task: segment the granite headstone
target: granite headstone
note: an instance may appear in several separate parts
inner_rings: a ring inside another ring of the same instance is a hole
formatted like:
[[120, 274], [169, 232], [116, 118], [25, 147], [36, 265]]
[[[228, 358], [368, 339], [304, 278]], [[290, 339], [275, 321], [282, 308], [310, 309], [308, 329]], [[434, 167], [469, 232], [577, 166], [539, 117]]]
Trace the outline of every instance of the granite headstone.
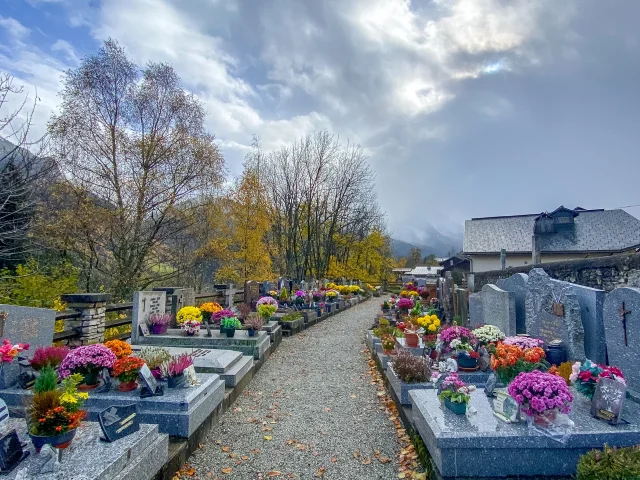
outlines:
[[521, 273], [517, 273], [505, 279], [500, 279], [496, 282], [496, 286], [501, 289], [513, 293], [515, 302], [516, 320], [516, 333], [521, 334], [526, 333], [526, 324], [525, 320], [526, 316], [525, 306], [526, 296], [526, 287], [529, 275]]
[[469, 296], [469, 318], [471, 327], [476, 327], [485, 324], [484, 317], [482, 299], [480, 292], [474, 293]]
[[27, 343], [31, 346], [28, 352], [34, 352], [39, 346], [50, 346], [53, 341], [54, 327], [56, 316], [56, 311], [52, 309], [46, 309], [3, 304], [0, 304], [0, 312], [5, 312], [8, 316], [0, 318], [0, 340], [9, 339], [13, 344], [18, 343]]
[[115, 441], [139, 430], [140, 424], [137, 415], [137, 405], [135, 403], [128, 405], [112, 406], [99, 413], [99, 423], [103, 433], [101, 440], [109, 442]]
[[131, 339], [133, 343], [137, 342], [141, 334], [145, 336], [149, 334], [147, 323], [149, 315], [154, 314], [164, 314], [166, 310], [166, 291], [136, 291], [133, 296], [132, 319], [132, 324]]
[[598, 380], [591, 404], [591, 414], [595, 417], [608, 422], [613, 425], [618, 424], [623, 411], [624, 402], [626, 395], [626, 386], [622, 383], [616, 380], [607, 378], [602, 378]]
[[637, 397], [640, 392], [640, 288], [621, 287], [615, 289], [606, 295], [604, 303], [604, 320], [607, 350], [609, 363], [621, 369], [626, 378], [628, 389]]
[[259, 286], [258, 282], [254, 281], [246, 281], [245, 283], [244, 298], [244, 302], [249, 306], [260, 297]]
[[[566, 348], [568, 359], [572, 361], [581, 361], [585, 360], [584, 337], [584, 330], [582, 322], [580, 305], [577, 297], [570, 286], [553, 280], [541, 268], [533, 268], [529, 274], [525, 306], [526, 310], [526, 328], [527, 334], [533, 337], [543, 339], [547, 345], [554, 340], [561, 340]], [[554, 304], [562, 306], [563, 315], [557, 315], [553, 313]]]
[[0, 437], [0, 473], [4, 474], [11, 471], [25, 458], [29, 455], [30, 451], [24, 451], [15, 429]]
[[482, 308], [484, 324], [497, 326], [506, 336], [511, 336], [516, 334], [516, 323], [515, 300], [513, 294], [503, 290], [492, 284], [487, 284], [482, 287], [480, 294], [482, 301]]

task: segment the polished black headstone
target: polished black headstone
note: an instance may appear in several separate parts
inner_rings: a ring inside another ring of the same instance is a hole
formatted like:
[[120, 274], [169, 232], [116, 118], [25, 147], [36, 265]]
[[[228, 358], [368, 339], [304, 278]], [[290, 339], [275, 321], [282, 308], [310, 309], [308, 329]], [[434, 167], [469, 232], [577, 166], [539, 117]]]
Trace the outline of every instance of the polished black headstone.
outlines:
[[107, 442], [112, 442], [124, 437], [139, 430], [139, 420], [137, 414], [137, 404], [129, 404], [131, 405], [113, 406], [99, 413], [99, 423], [104, 436], [100, 439]]
[[163, 386], [158, 384], [149, 367], [146, 364], [140, 369], [139, 376], [142, 382], [142, 387], [140, 393], [140, 398], [145, 398], [153, 396], [160, 396], [164, 394]]

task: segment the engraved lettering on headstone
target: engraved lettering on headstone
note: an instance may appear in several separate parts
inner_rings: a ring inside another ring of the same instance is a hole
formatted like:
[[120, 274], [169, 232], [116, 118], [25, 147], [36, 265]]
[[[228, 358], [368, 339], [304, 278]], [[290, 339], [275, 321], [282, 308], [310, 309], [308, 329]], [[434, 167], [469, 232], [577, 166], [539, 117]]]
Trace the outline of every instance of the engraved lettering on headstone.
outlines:
[[622, 319], [622, 323], [624, 334], [624, 342], [625, 346], [628, 346], [627, 329], [627, 320], [626, 316], [632, 313], [631, 311], [626, 309], [625, 304], [625, 302], [622, 302], [622, 305], [620, 309], [619, 308], [619, 313]]

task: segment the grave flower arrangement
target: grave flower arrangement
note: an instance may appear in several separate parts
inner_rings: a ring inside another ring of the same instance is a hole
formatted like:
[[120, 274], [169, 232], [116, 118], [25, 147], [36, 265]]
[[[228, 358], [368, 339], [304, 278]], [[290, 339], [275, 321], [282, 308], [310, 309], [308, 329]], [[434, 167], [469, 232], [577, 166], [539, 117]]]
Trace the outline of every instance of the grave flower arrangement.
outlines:
[[381, 342], [383, 350], [386, 354], [388, 354], [394, 349], [395, 345], [395, 340], [394, 336], [389, 334], [386, 334], [381, 337]]
[[297, 305], [301, 305], [303, 304], [305, 300], [306, 294], [303, 290], [296, 290], [294, 297], [295, 295], [294, 303]]
[[73, 374], [80, 374], [84, 376], [84, 384], [88, 388], [95, 388], [98, 384], [97, 374], [104, 368], [111, 369], [115, 363], [117, 359], [116, 355], [108, 348], [102, 344], [96, 344], [94, 345], [82, 346], [70, 351], [60, 365], [60, 376], [65, 379]]
[[168, 379], [168, 388], [174, 388], [183, 385], [186, 379], [184, 374], [186, 369], [193, 365], [193, 359], [189, 354], [185, 353], [177, 356], [172, 356], [171, 359], [161, 364], [160, 369], [163, 378]]
[[147, 323], [150, 329], [150, 333], [155, 334], [161, 334], [166, 332], [171, 321], [171, 314], [150, 314], [147, 320]]
[[600, 378], [608, 378], [619, 382], [626, 386], [626, 381], [620, 369], [614, 366], [607, 366], [594, 363], [587, 359], [584, 363], [577, 362], [572, 365], [572, 372], [569, 378], [571, 383], [575, 385], [577, 390], [588, 398], [592, 400], [596, 387], [597, 383]]
[[13, 344], [7, 339], [4, 339], [3, 343], [0, 347], [0, 354], [2, 359], [2, 363], [9, 363], [13, 362], [14, 358], [22, 351], [29, 349], [29, 344], [23, 344], [19, 343]]
[[411, 299], [403, 297], [404, 298], [401, 298], [397, 301], [396, 306], [399, 310], [405, 314], [407, 314], [410, 309], [414, 307], [414, 303]]
[[320, 290], [314, 290], [312, 293], [312, 298], [314, 302], [320, 302], [324, 297], [324, 292]]
[[545, 372], [535, 370], [530, 372], [520, 372], [508, 386], [508, 393], [521, 407], [522, 412], [528, 416], [532, 417], [553, 411], [568, 414], [571, 409], [571, 403], [574, 398], [562, 377]]
[[140, 370], [145, 363], [141, 358], [131, 356], [129, 357], [119, 358], [115, 363], [112, 370], [113, 376], [119, 380], [120, 384], [118, 390], [125, 392], [134, 390], [138, 387], [136, 382]]
[[456, 372], [452, 372], [444, 379], [441, 385], [442, 389], [441, 393], [438, 396], [440, 400], [444, 402], [446, 407], [454, 413], [458, 414], [462, 414], [466, 413], [466, 407], [470, 400], [470, 388], [459, 378]]
[[514, 345], [518, 346], [522, 349], [529, 349], [537, 347], [541, 347], [544, 345], [544, 341], [540, 339], [531, 337], [517, 336], [512, 336], [510, 337], [506, 337], [502, 342], [506, 345]]
[[278, 307], [271, 304], [259, 304], [256, 308], [257, 312], [260, 317], [266, 321], [268, 321], [273, 315], [276, 311]]
[[167, 349], [159, 347], [143, 347], [138, 355], [147, 365], [156, 379], [162, 378], [160, 370], [160, 366], [162, 363], [171, 359], [171, 355]]
[[113, 352], [117, 359], [121, 359], [122, 358], [127, 357], [132, 354], [132, 348], [128, 343], [118, 339], [108, 341], [103, 344]]
[[237, 317], [228, 317], [221, 320], [221, 327], [229, 339], [235, 335], [235, 331], [242, 328], [242, 324]]
[[385, 310], [387, 311], [391, 309], [391, 303], [387, 300], [385, 300], [381, 305], [382, 310], [385, 311]]
[[339, 293], [334, 290], [327, 290], [325, 294], [326, 297], [328, 301], [331, 301], [337, 298], [338, 294]]
[[428, 361], [423, 357], [414, 355], [405, 349], [401, 349], [398, 353], [393, 361], [392, 366], [393, 371], [400, 380], [406, 383], [421, 383], [428, 382], [430, 377], [430, 371]]
[[28, 431], [35, 448], [38, 453], [44, 444], [49, 444], [56, 448], [66, 448], [71, 442], [75, 435], [75, 431], [86, 414], [81, 409], [88, 396], [87, 392], [79, 392], [77, 388], [82, 379], [82, 375], [74, 374], [67, 377], [58, 385], [58, 376], [50, 365], [42, 369], [40, 377], [36, 380], [32, 400], [27, 412]]
[[30, 365], [34, 370], [39, 371], [45, 367], [50, 366], [56, 369], [71, 350], [65, 346], [49, 346], [47, 347], [38, 347], [35, 352], [33, 357], [30, 361]]
[[427, 300], [429, 298], [430, 294], [428, 289], [424, 287], [419, 287], [417, 291], [419, 295], [423, 300]]
[[270, 290], [268, 293], [272, 298], [277, 300], [278, 296], [278, 292], [275, 290]]
[[382, 317], [378, 322], [378, 326], [373, 329], [373, 335], [376, 337], [381, 339], [383, 336], [388, 334], [391, 335], [394, 333], [394, 328], [390, 324], [388, 320]]
[[486, 346], [487, 345], [492, 343], [496, 343], [504, 339], [505, 335], [498, 327], [491, 325], [484, 325], [473, 330], [473, 334], [475, 335], [478, 340], [478, 343]]
[[186, 320], [182, 323], [181, 328], [181, 330], [185, 332], [187, 336], [192, 336], [199, 332], [200, 331], [201, 323], [194, 320]]
[[257, 302], [256, 305], [272, 305], [276, 307], [276, 310], [278, 306], [278, 302], [277, 300], [273, 298], [268, 296], [263, 296], [265, 297], [261, 297]]
[[[439, 341], [442, 352], [447, 353], [457, 350], [462, 350], [469, 351], [469, 346], [472, 350], [477, 343], [477, 340], [475, 336], [468, 328], [457, 326], [452, 326], [441, 331], [439, 335]], [[458, 340], [455, 343], [454, 340]]]
[[254, 336], [256, 331], [260, 331], [263, 327], [264, 323], [263, 319], [258, 315], [253, 315], [248, 317], [245, 321], [244, 325], [247, 330], [250, 337]]
[[203, 320], [211, 321], [213, 314], [223, 310], [222, 306], [216, 302], [207, 302], [200, 305], [199, 307], [203, 317]]
[[211, 317], [211, 321], [216, 324], [220, 324], [224, 318], [228, 318], [237, 316], [235, 312], [229, 309], [221, 309], [213, 314]]
[[198, 307], [192, 306], [186, 306], [179, 310], [176, 316], [176, 321], [180, 326], [186, 321], [193, 321], [198, 323], [202, 323], [203, 318], [202, 313]]
[[549, 367], [549, 363], [545, 359], [545, 354], [543, 348], [537, 347], [523, 349], [519, 346], [506, 344], [502, 342], [498, 342], [496, 346], [490, 345], [489, 350], [491, 353], [491, 367], [496, 373], [501, 382], [508, 384], [519, 374], [525, 372], [531, 372], [537, 370], [547, 371]]
[[432, 334], [438, 333], [437, 332], [440, 327], [441, 322], [437, 315], [426, 315], [417, 318], [417, 323], [420, 327], [424, 328], [427, 333]]

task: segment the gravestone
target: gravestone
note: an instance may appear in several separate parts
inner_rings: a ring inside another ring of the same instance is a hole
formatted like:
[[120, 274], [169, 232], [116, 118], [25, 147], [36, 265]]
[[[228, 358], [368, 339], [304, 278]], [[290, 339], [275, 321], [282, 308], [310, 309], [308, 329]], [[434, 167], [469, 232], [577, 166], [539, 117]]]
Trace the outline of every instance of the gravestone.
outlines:
[[195, 306], [195, 290], [191, 288], [167, 287], [159, 287], [152, 290], [156, 292], [166, 292], [166, 302], [171, 304], [171, 314], [174, 320], [178, 311], [185, 306]]
[[572, 361], [583, 361], [585, 357], [584, 339], [585, 338], [581, 315], [581, 310], [578, 298], [573, 291], [570, 284], [554, 281], [541, 268], [535, 268], [530, 271], [529, 275], [525, 305], [526, 313], [526, 330], [528, 335], [543, 339], [547, 345], [554, 340], [561, 340], [566, 348], [568, 359]]
[[468, 317], [469, 313], [468, 308], [468, 290], [456, 287], [454, 292], [455, 294], [455, 311], [457, 316], [458, 314], [461, 318], [461, 325], [468, 325]]
[[0, 304], [0, 312], [4, 312], [7, 314], [6, 318], [0, 315], [0, 340], [9, 339], [12, 344], [19, 343], [27, 343], [31, 346], [28, 351], [24, 352], [25, 355], [32, 355], [36, 348], [42, 346], [50, 346], [53, 341], [54, 327], [56, 315], [56, 311], [52, 309], [47, 309]]
[[521, 273], [516, 273], [510, 277], [498, 280], [496, 283], [497, 287], [505, 291], [513, 293], [515, 302], [516, 320], [516, 334], [522, 334], [526, 333], [526, 323], [525, 319], [526, 315], [525, 307], [526, 293], [526, 287], [529, 275]]
[[606, 341], [609, 364], [619, 367], [625, 376], [628, 388], [633, 397], [637, 398], [640, 393], [640, 288], [621, 287], [615, 289], [606, 295], [604, 303], [604, 321]]
[[586, 357], [595, 362], [603, 364], [606, 363], [606, 348], [603, 313], [603, 308], [605, 291], [571, 283], [552, 280], [562, 285], [570, 287], [573, 293], [577, 296], [580, 307], [583, 328], [584, 330], [584, 345]]
[[196, 306], [195, 289], [191, 288], [183, 288], [182, 291], [182, 306]]
[[484, 324], [484, 317], [482, 301], [482, 297], [479, 292], [469, 295], [469, 318], [471, 327], [476, 327]]
[[18, 437], [16, 430], [14, 429], [8, 433], [0, 437], [0, 473], [5, 474], [11, 471], [22, 461], [29, 455], [30, 451], [23, 451], [23, 447]]
[[245, 281], [244, 299], [244, 303], [250, 306], [253, 302], [259, 299], [260, 295], [258, 282], [254, 281]]
[[155, 314], [164, 314], [166, 310], [166, 291], [136, 291], [133, 296], [132, 319], [132, 324], [131, 339], [133, 343], [137, 342], [141, 334], [145, 336], [149, 334], [147, 323], [148, 315]]
[[497, 327], [507, 336], [512, 336], [516, 334], [516, 320], [515, 299], [513, 294], [503, 290], [492, 284], [487, 284], [482, 287], [480, 294], [481, 299], [484, 324], [493, 325]]

